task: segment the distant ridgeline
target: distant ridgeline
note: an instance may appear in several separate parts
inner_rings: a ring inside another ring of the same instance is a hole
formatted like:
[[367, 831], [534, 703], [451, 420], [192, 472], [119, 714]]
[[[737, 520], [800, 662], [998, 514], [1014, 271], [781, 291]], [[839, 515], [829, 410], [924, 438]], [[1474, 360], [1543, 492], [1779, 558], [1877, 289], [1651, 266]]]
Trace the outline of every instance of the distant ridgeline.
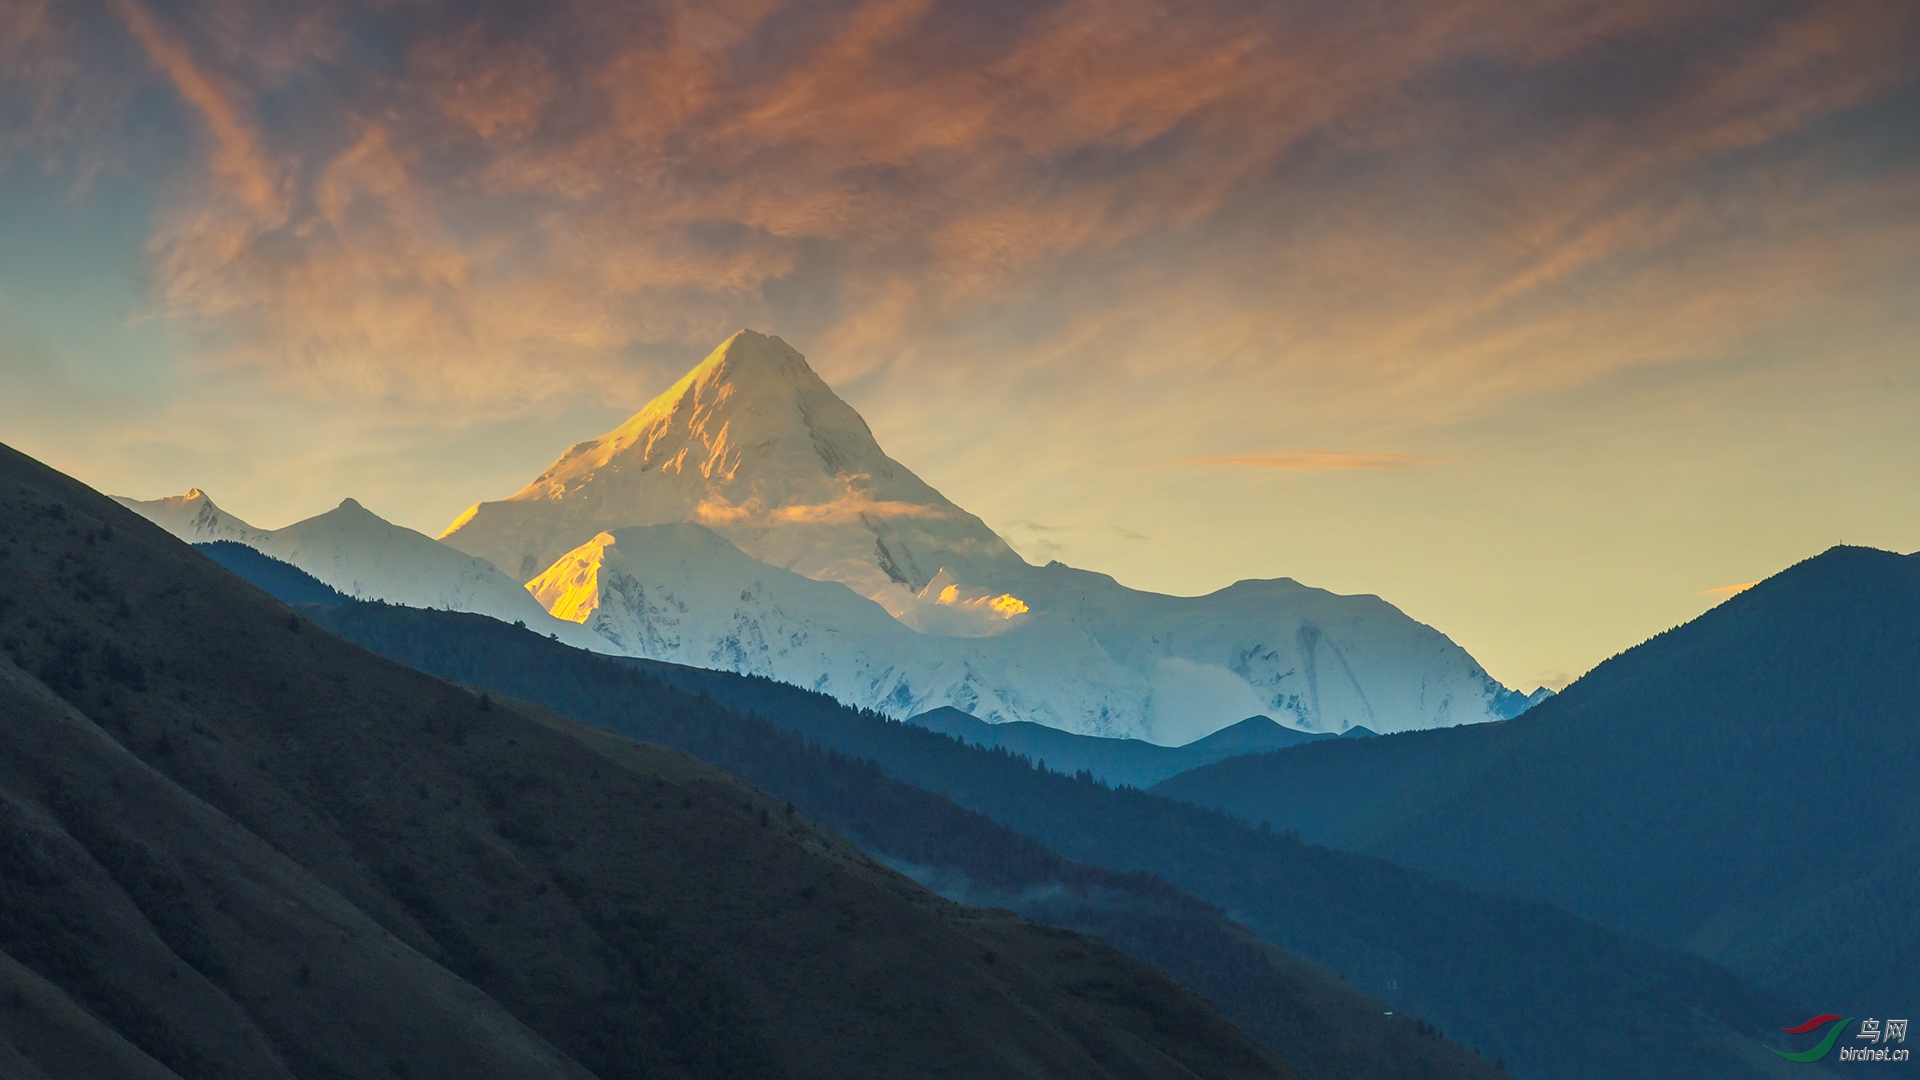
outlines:
[[349, 598], [292, 564], [265, 554], [245, 544], [229, 539], [191, 545], [224, 567], [285, 603], [335, 605], [346, 602]]
[[[1401, 1012], [1423, 1018], [1522, 1077], [1579, 1079], [1769, 1076], [1762, 1039], [1809, 1014], [1806, 1004], [1759, 992], [1702, 958], [1633, 939], [1542, 904], [1466, 890], [1381, 861], [1302, 844], [1297, 838], [1138, 791], [1036, 768], [1006, 749], [970, 746], [928, 729], [845, 708], [830, 698], [769, 680], [643, 660], [595, 656], [481, 616], [354, 603], [316, 616], [348, 639], [441, 677], [532, 701], [628, 736], [686, 750], [786, 799], [881, 857], [948, 893], [1107, 936], [1187, 982], [1264, 1040], [1285, 1017], [1221, 938], [1197, 934], [1203, 922], [1167, 919], [1155, 879], [1223, 908], [1268, 941], [1325, 965]], [[896, 784], [897, 779], [946, 796], [979, 818]], [[1061, 869], [1053, 852], [1116, 872]], [[1384, 1068], [1382, 1076], [1420, 1075], [1416, 1070]]]
[[990, 724], [951, 707], [937, 709], [908, 718], [906, 722], [949, 735], [965, 743], [989, 748], [1000, 747], [1070, 776], [1083, 771], [1114, 786], [1126, 785], [1143, 788], [1183, 772], [1233, 756], [1270, 751], [1321, 739], [1370, 737], [1375, 733], [1364, 727], [1354, 727], [1338, 736], [1327, 733], [1307, 733], [1280, 724], [1265, 715], [1254, 716], [1183, 746], [1168, 747], [1136, 739], [1118, 739], [1079, 735], [1028, 721]]
[[1227, 760], [1166, 780], [1155, 792], [1298, 831], [1305, 839], [1377, 855], [1471, 885], [1544, 900], [1645, 938], [1689, 948], [1779, 992], [1839, 1003], [1866, 1013], [1920, 1006], [1920, 556], [1838, 546], [1769, 578], [1692, 621], [1620, 654], [1526, 715], [1502, 723], [1396, 734], [1358, 743], [1322, 742], [1287, 751]]
[[[1078, 736], [1033, 725], [986, 725], [963, 714], [922, 716], [906, 726], [770, 680], [643, 660], [589, 656], [486, 618], [351, 602], [318, 618], [355, 641], [444, 677], [522, 697], [632, 736], [687, 750], [759, 784], [950, 896], [1014, 908], [1031, 917], [1098, 934], [1176, 974], [1269, 1044], [1293, 1047], [1301, 1032], [1275, 1029], [1276, 1002], [1302, 1000], [1301, 979], [1285, 986], [1220, 919], [1175, 890], [1063, 861], [1019, 832], [1084, 862], [1151, 874], [1226, 908], [1269, 940], [1342, 972], [1401, 1012], [1423, 1016], [1521, 1076], [1763, 1075], [1703, 1046], [1705, 1025], [1752, 1048], [1768, 1022], [1789, 1023], [1794, 1009], [1693, 958], [1616, 935], [1546, 907], [1461, 891], [1382, 864], [1309, 847], [1220, 816], [1111, 785], [1139, 783], [1209, 740], [1180, 749]], [[1305, 762], [1335, 751], [1498, 738], [1511, 723], [1361, 740], [1326, 738], [1233, 762]], [[1342, 793], [1363, 810], [1376, 804], [1375, 789], [1346, 777], [1320, 789], [1324, 816]], [[1251, 743], [1298, 734], [1249, 722], [1220, 733], [1219, 742]], [[669, 719], [683, 707], [654, 678], [710, 699], [695, 722]], [[939, 799], [927, 804], [889, 776], [941, 793], [999, 822], [990, 825]], [[1319, 836], [1313, 819], [1246, 814]], [[966, 743], [1001, 739], [997, 747], [964, 746], [922, 727], [945, 726]], [[811, 749], [740, 713], [761, 716], [821, 749]], [[1389, 789], [1408, 788], [1407, 778], [1386, 777]]]

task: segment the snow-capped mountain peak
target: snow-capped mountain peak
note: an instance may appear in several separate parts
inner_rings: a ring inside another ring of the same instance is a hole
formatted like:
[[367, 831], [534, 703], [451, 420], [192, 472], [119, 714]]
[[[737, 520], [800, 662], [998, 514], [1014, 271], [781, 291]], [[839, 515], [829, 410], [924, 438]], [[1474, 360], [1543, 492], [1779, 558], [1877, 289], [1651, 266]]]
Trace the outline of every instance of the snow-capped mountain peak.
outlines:
[[1032, 568], [987, 527], [886, 455], [862, 419], [781, 339], [741, 330], [619, 428], [571, 448], [514, 497], [473, 507], [448, 529], [443, 541], [507, 569], [549, 613], [635, 655], [758, 673], [801, 683], [897, 716], [949, 704], [988, 720], [1032, 720], [1078, 732], [1184, 742], [1251, 714], [1264, 713], [1310, 731], [1395, 730], [1496, 718], [1507, 694], [1457, 645], [1374, 597], [1340, 597], [1288, 581], [1243, 582], [1206, 597], [1178, 598], [1126, 590], [1107, 576], [1062, 567]]
[[604, 640], [549, 616], [525, 590], [486, 561], [472, 557], [413, 530], [390, 523], [349, 497], [334, 509], [277, 530], [260, 530], [222, 512], [197, 488], [184, 495], [146, 501], [121, 497], [116, 500], [191, 544], [231, 539], [298, 567], [346, 596], [418, 607], [468, 611], [520, 623], [583, 647], [607, 649]]
[[469, 509], [438, 542], [390, 524], [353, 502], [286, 529], [264, 533], [221, 513], [200, 493], [135, 507], [192, 540], [235, 538], [294, 563], [347, 594], [493, 614], [604, 651], [772, 676], [901, 718], [946, 705], [991, 722], [1028, 720], [1080, 733], [1183, 744], [1256, 713], [1307, 731], [1392, 731], [1495, 719], [1525, 708], [1530, 699], [1497, 684], [1459, 645], [1374, 596], [1340, 596], [1286, 579], [1243, 581], [1203, 597], [1173, 597], [1127, 589], [1108, 576], [1061, 565], [1031, 567], [988, 528], [885, 454], [864, 421], [782, 340], [742, 330], [617, 429], [571, 448], [515, 496]]
[[999, 536], [883, 452], [863, 419], [821, 380], [801, 355], [780, 339], [743, 329], [620, 427], [568, 450], [528, 486], [504, 501], [478, 504], [457, 519], [441, 537], [446, 543], [491, 561], [524, 582], [598, 534], [632, 526], [691, 521], [709, 527], [755, 558], [821, 580], [839, 581], [898, 614], [913, 606], [915, 597], [943, 566], [969, 582], [992, 576], [987, 567], [1016, 572], [1026, 565]]
[[231, 540], [254, 546], [267, 533], [220, 509], [201, 489], [193, 487], [183, 495], [145, 501], [115, 496], [117, 501], [148, 518], [175, 536], [189, 543], [196, 543]]
[[609, 549], [618, 542], [611, 533], [601, 532], [587, 543], [563, 556], [526, 585], [526, 589], [553, 617], [583, 624], [600, 605], [600, 575]]

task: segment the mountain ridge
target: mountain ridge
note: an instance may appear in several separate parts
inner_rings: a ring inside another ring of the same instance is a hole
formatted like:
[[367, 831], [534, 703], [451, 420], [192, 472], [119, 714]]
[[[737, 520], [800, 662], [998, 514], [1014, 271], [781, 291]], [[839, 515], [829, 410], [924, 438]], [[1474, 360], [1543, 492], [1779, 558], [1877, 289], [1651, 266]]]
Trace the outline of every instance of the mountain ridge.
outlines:
[[[203, 496], [137, 504], [188, 540], [249, 540], [348, 594], [412, 605], [470, 610], [540, 628], [576, 645], [783, 678], [898, 717], [947, 705], [992, 721], [1031, 721], [1070, 732], [1182, 745], [1249, 715], [1266, 714], [1305, 732], [1385, 731], [1481, 722], [1515, 714], [1530, 699], [1497, 683], [1458, 643], [1373, 595], [1343, 597], [1284, 578], [1243, 580], [1201, 597], [1172, 597], [1122, 587], [1111, 577], [1054, 563], [1032, 567], [987, 527], [884, 453], [866, 424], [785, 341], [741, 330], [617, 429], [574, 446], [510, 499], [479, 504], [447, 530], [443, 544], [387, 524], [354, 541], [347, 524], [369, 524], [353, 504], [268, 534], [217, 512]], [[528, 582], [548, 604], [567, 603], [563, 620], [519, 586]], [[849, 608], [849, 593], [873, 612]]]
[[[1517, 1075], [1539, 1078], [1774, 1076], [1787, 1080], [1792, 1071], [1760, 1048], [1769, 1031], [1808, 1016], [1805, 1007], [1750, 987], [1705, 959], [1637, 940], [1547, 905], [1463, 888], [1377, 859], [1303, 844], [1295, 838], [1141, 792], [1036, 768], [1001, 749], [986, 750], [924, 728], [849, 709], [828, 697], [772, 680], [632, 658], [589, 655], [473, 615], [350, 603], [325, 614], [328, 626], [366, 647], [447, 678], [527, 699], [636, 738], [680, 746], [734, 770], [799, 805], [850, 816], [842, 827], [901, 868], [952, 861], [991, 886], [1014, 878], [1027, 861], [982, 846], [973, 832], [944, 820], [916, 829], [902, 799], [850, 800], [848, 787], [782, 771], [766, 748], [794, 739], [830, 755], [838, 775], [911, 783], [1084, 864], [1167, 883], [1220, 908], [1270, 942], [1333, 970], [1395, 1011], [1428, 1019], [1456, 1041], [1505, 1059]], [[664, 683], [720, 710], [682, 727], [655, 719], [650, 683]], [[720, 714], [730, 709], [751, 727], [776, 726], [780, 736], [751, 735]], [[1003, 902], [1022, 910], [1049, 891], [1020, 890]], [[1168, 967], [1205, 959], [1177, 946]], [[957, 894], [984, 899], [985, 889]]]
[[510, 622], [520, 621], [584, 647], [607, 648], [601, 640], [580, 631], [577, 625], [552, 618], [534, 598], [490, 563], [467, 555], [415, 531], [388, 522], [353, 498], [345, 498], [333, 509], [275, 530], [260, 529], [219, 508], [200, 488], [191, 489], [186, 495], [144, 501], [116, 495], [114, 499], [187, 543], [232, 542], [292, 565], [346, 596], [431, 608], [472, 611]]
[[[964, 1076], [1288, 1080], [1298, 1075], [1163, 975], [1093, 939], [944, 901], [736, 778], [665, 747], [581, 738], [343, 641], [102, 495], [0, 446], [0, 714], [0, 951], [40, 977], [0, 1012], [65, 996], [106, 1025], [81, 1032], [106, 1057], [123, 1041], [184, 1080], [285, 1076], [414, 1077], [888, 1077], [929, 1070]], [[460, 616], [560, 648], [550, 639], [476, 615]], [[11, 1051], [49, 1063], [44, 1046], [8, 1038]]]
[[[880, 776], [760, 720], [740, 715], [622, 667], [615, 672], [627, 682], [611, 697], [656, 725], [663, 713], [690, 711], [680, 723], [628, 728], [645, 741], [689, 750], [766, 784], [780, 776], [769, 764], [786, 759], [786, 780], [812, 793], [793, 792], [804, 813], [846, 835], [867, 837], [860, 845], [883, 863], [957, 902], [1009, 909], [1046, 924], [1100, 937], [1139, 959], [1161, 966], [1189, 988], [1215, 1002], [1234, 1021], [1316, 1080], [1394, 1080], [1405, 1075], [1492, 1079], [1490, 1066], [1403, 1013], [1383, 1015], [1384, 1006], [1325, 970], [1257, 938], [1213, 907], [1151, 879], [1072, 864], [1033, 841], [932, 794]], [[324, 625], [357, 626], [364, 615], [404, 623], [436, 613], [343, 599], [338, 603], [301, 609]], [[260, 555], [221, 563], [263, 588], [303, 595], [323, 586]], [[602, 748], [626, 741], [527, 701], [495, 694], [493, 701]], [[523, 628], [509, 628], [484, 617], [460, 614], [461, 625], [548, 644]], [[577, 687], [588, 680], [548, 667], [552, 681]], [[489, 657], [480, 667], [496, 679], [501, 665]], [[214, 556], [217, 545], [198, 548]]]
[[1920, 762], [1920, 556], [1840, 546], [1784, 569], [1699, 617], [1615, 655], [1541, 707], [1503, 725], [1397, 734], [1355, 745], [1323, 743], [1212, 764], [1156, 785], [1160, 793], [1288, 828], [1330, 845], [1371, 853], [1467, 884], [1543, 899], [1645, 938], [1692, 949], [1774, 990], [1898, 1009], [1920, 959], [1920, 801], [1905, 780]]
[[838, 580], [898, 615], [944, 566], [975, 582], [989, 563], [1000, 573], [1016, 573], [1026, 565], [1000, 537], [883, 452], [863, 419], [828, 387], [794, 349], [778, 338], [741, 329], [621, 426], [600, 437], [574, 445], [522, 490], [500, 502], [476, 504], [452, 522], [439, 539], [530, 578], [590, 536], [627, 527], [691, 520], [715, 529], [758, 560], [811, 577]]

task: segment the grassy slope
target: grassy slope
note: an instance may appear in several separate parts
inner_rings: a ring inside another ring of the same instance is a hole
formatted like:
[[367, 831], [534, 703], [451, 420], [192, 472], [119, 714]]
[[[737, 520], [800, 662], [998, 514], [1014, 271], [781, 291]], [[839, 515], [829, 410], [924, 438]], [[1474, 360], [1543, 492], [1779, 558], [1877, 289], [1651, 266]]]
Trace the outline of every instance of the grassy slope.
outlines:
[[1920, 954], [1920, 747], [1920, 558], [1839, 547], [1778, 575], [1697, 619], [1614, 658], [1535, 711], [1503, 725], [1393, 736], [1360, 744], [1318, 745], [1217, 764], [1163, 783], [1155, 790], [1392, 858], [1468, 883], [1538, 897], [1647, 937], [1694, 949], [1767, 986], [1849, 1011], [1898, 1010], [1912, 1004]]
[[[178, 1076], [853, 1076], [1270, 1077], [1295, 1075], [1164, 975], [1093, 940], [946, 902], [714, 769], [655, 746], [608, 752], [327, 635], [106, 498], [0, 447], [0, 645], [5, 665], [0, 791], [0, 950], [34, 974], [35, 1001], [73, 1003]], [[91, 1075], [3, 1022], [11, 1053], [56, 1076]], [[119, 1045], [102, 1036], [82, 1042], [107, 1056]]]

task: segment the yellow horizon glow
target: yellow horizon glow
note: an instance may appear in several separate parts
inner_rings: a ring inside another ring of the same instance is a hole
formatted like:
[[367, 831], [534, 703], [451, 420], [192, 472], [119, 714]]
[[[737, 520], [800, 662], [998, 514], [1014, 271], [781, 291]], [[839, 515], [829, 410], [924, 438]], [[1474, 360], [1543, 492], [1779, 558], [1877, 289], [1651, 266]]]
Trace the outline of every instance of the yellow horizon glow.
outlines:
[[1209, 467], [1271, 469], [1290, 471], [1319, 471], [1397, 469], [1445, 462], [1448, 458], [1388, 452], [1317, 450], [1294, 450], [1201, 456], [1170, 462], [1173, 467]]

